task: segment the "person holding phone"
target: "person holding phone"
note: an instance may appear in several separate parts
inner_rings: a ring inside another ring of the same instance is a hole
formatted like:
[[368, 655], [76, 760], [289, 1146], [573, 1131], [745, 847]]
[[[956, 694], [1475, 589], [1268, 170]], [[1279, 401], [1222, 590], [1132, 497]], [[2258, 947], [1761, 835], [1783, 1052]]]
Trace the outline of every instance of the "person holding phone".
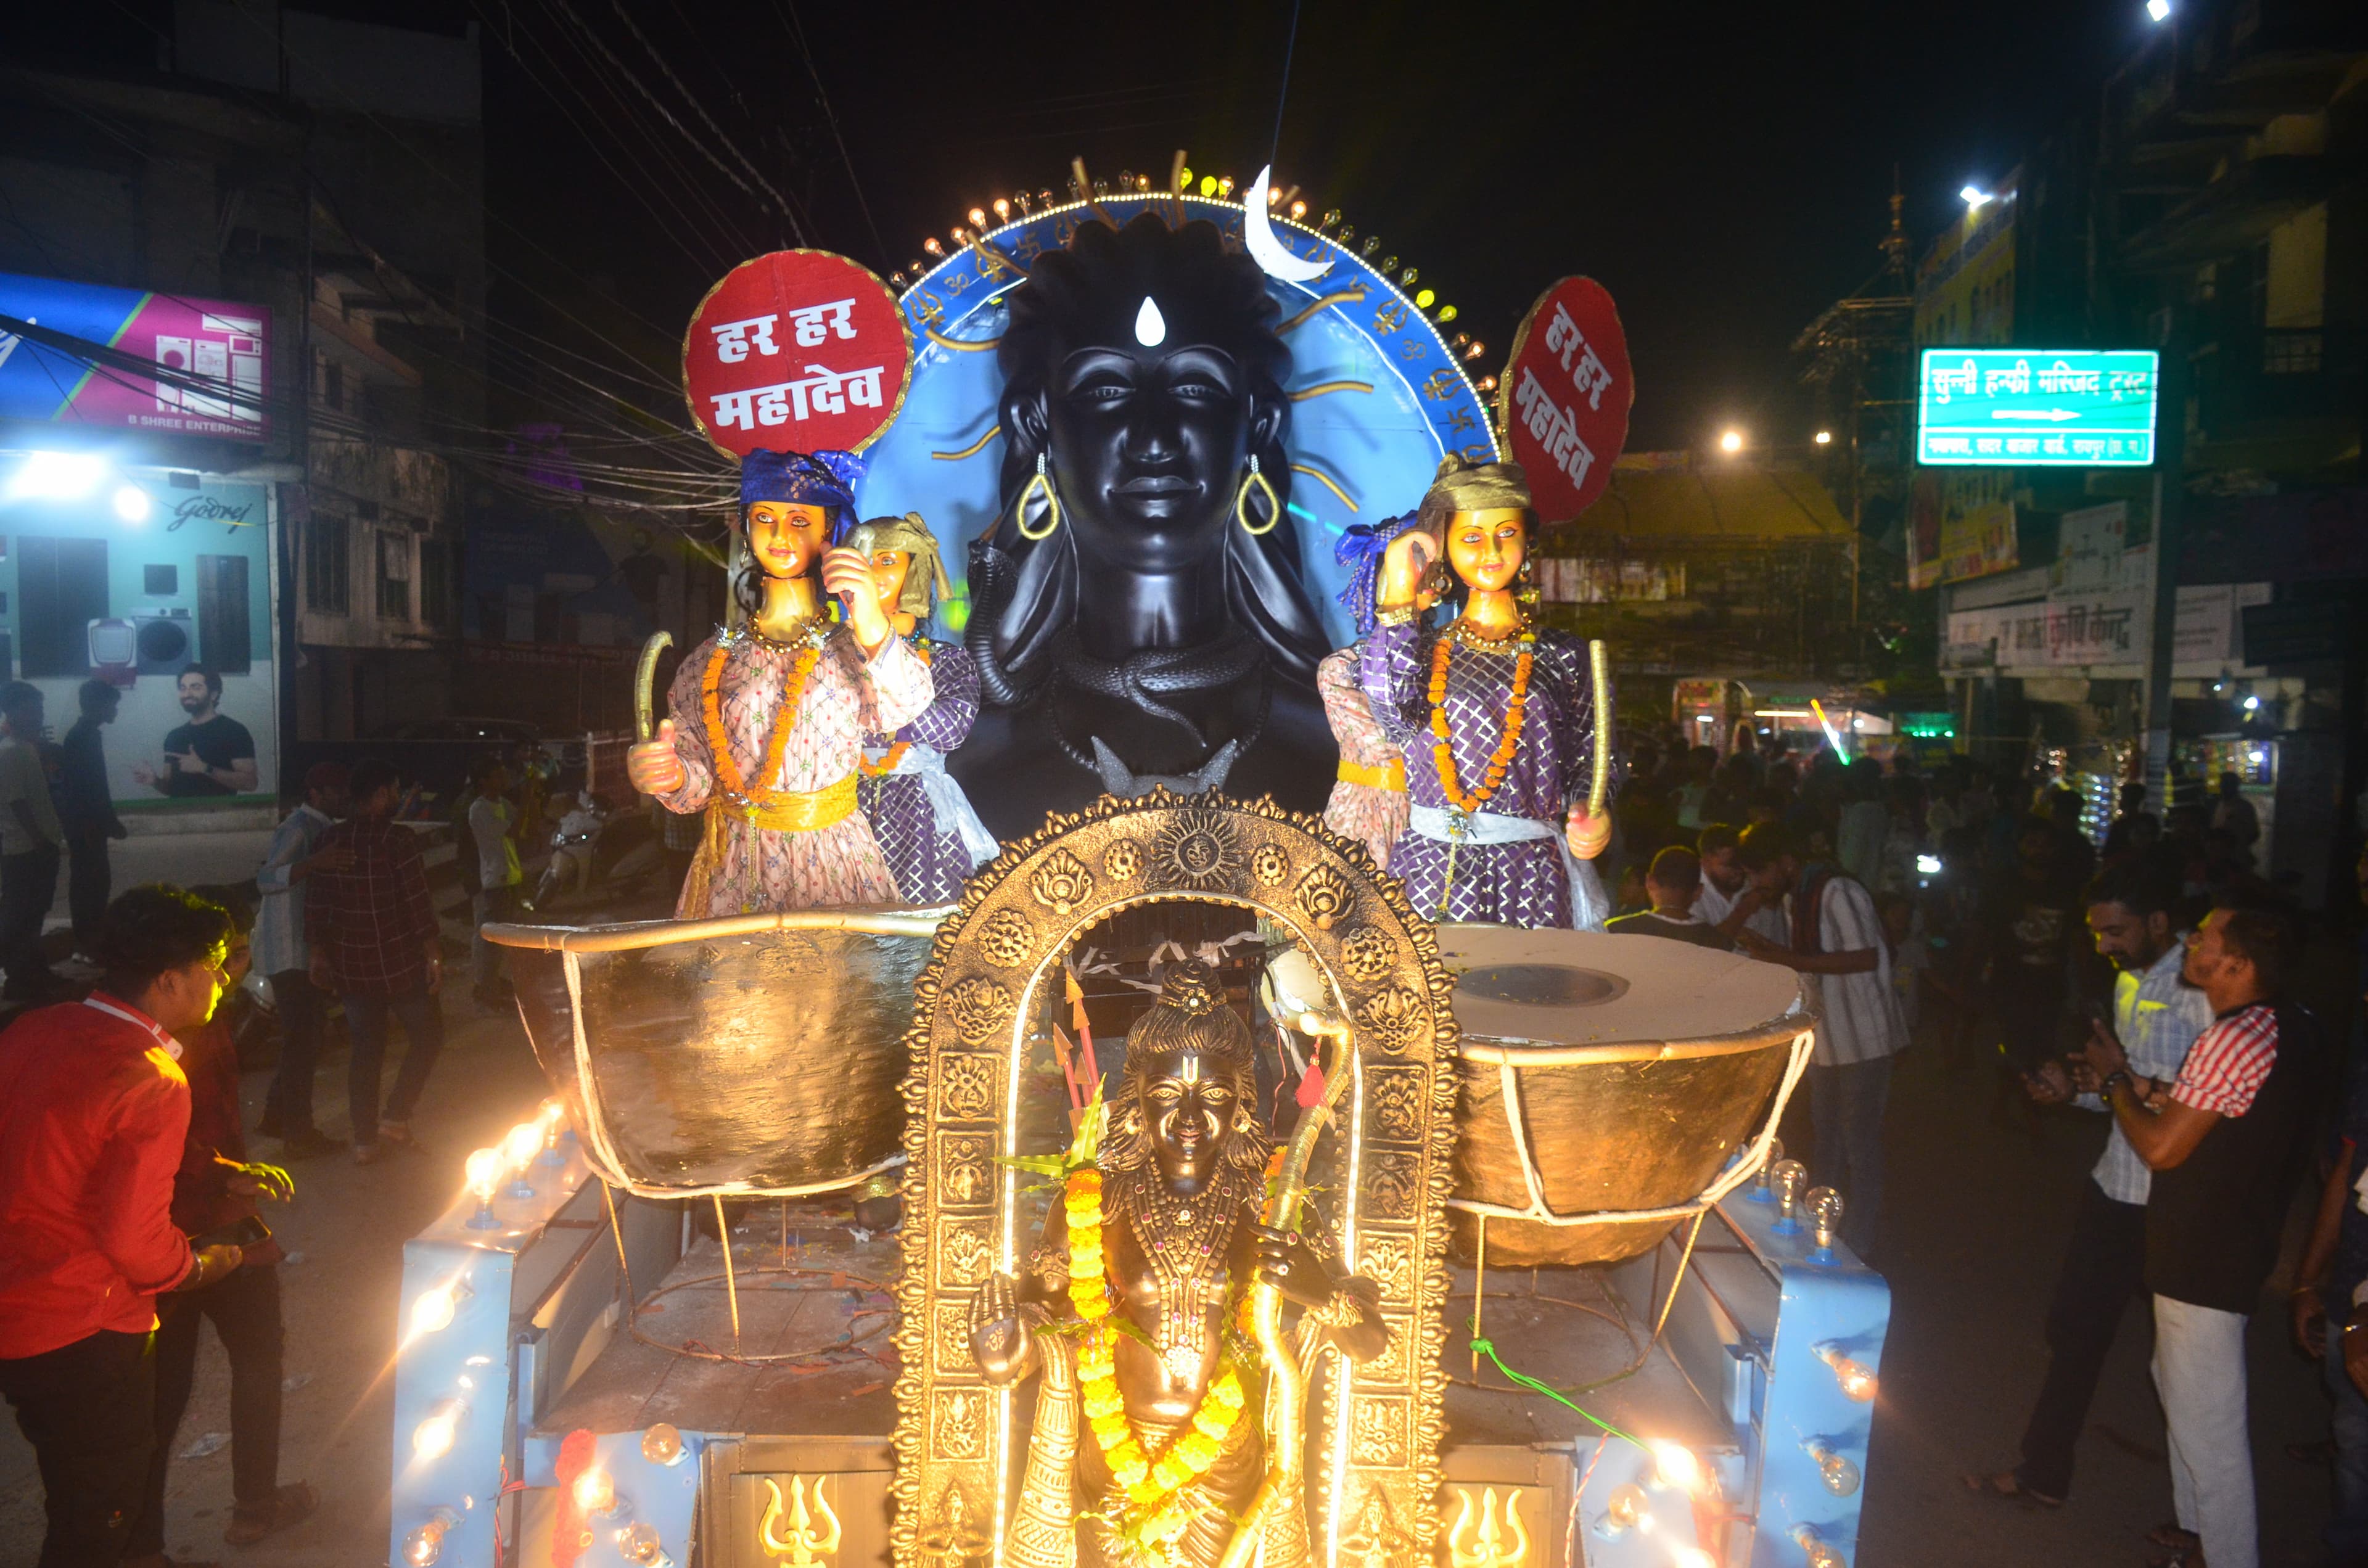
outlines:
[[232, 923], [222, 908], [175, 887], [149, 886], [129, 890], [108, 907], [98, 932], [103, 983], [86, 1000], [31, 1011], [0, 1033], [0, 1387], [37, 1458], [48, 1510], [42, 1563], [111, 1563], [120, 1562], [154, 1443], [153, 1335], [161, 1293], [214, 1284], [238, 1268], [244, 1255], [234, 1243], [194, 1247], [169, 1216], [191, 1109], [181, 1038], [209, 1020], [221, 995]]
[[[222, 1540], [233, 1545], [252, 1544], [310, 1516], [317, 1506], [315, 1491], [302, 1483], [279, 1483], [284, 1337], [278, 1265], [285, 1254], [259, 1216], [258, 1202], [292, 1199], [292, 1180], [285, 1170], [245, 1160], [236, 1046], [226, 1017], [219, 1015], [181, 1036], [191, 1101], [189, 1126], [174, 1187], [171, 1219], [198, 1245], [219, 1238], [241, 1245], [242, 1265], [220, 1280], [162, 1299], [154, 1344], [154, 1447], [147, 1468], [146, 1491], [128, 1544], [125, 1568], [165, 1568], [164, 1496], [171, 1450], [192, 1390], [201, 1322], [211, 1321], [228, 1358], [231, 1377], [231, 1449], [233, 1508]], [[234, 929], [222, 971], [227, 989], [238, 985], [250, 965], [249, 933]]]

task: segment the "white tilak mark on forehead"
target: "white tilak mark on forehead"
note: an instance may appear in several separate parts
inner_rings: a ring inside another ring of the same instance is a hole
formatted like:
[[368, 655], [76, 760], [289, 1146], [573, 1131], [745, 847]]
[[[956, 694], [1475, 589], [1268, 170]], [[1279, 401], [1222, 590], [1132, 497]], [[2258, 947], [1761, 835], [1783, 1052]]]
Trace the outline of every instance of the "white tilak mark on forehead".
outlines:
[[1144, 347], [1157, 347], [1165, 341], [1167, 330], [1164, 318], [1153, 299], [1146, 295], [1143, 301], [1134, 324], [1135, 335], [1139, 344]]

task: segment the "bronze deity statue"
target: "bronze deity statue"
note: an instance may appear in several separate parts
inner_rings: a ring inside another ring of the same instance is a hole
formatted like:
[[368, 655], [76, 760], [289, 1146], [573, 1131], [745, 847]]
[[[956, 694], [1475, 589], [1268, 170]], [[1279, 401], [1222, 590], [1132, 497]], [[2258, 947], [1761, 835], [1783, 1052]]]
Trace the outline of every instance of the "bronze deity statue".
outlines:
[[[1098, 1146], [1090, 1131], [1081, 1140], [1025, 1279], [996, 1273], [972, 1301], [970, 1346], [988, 1384], [1005, 1388], [1033, 1374], [1042, 1377], [1008, 1558], [1028, 1566], [1215, 1564], [1244, 1560], [1259, 1544], [1270, 1568], [1309, 1562], [1304, 1498], [1278, 1494], [1272, 1467], [1264, 1426], [1266, 1345], [1304, 1359], [1321, 1335], [1352, 1362], [1365, 1364], [1390, 1346], [1374, 1283], [1339, 1271], [1305, 1236], [1263, 1224], [1272, 1140], [1258, 1114], [1251, 1034], [1199, 964], [1170, 972], [1159, 1001], [1132, 1029]], [[1248, 1299], [1256, 1282], [1301, 1310], [1295, 1344], [1280, 1336], [1278, 1319], [1258, 1324]]]

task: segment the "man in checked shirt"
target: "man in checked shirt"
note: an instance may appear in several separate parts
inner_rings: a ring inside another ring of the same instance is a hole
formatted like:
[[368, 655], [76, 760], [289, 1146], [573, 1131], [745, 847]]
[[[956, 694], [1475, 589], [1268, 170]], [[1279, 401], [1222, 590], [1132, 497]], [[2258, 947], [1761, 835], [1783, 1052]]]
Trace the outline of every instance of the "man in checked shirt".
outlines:
[[2277, 1258], [2317, 1067], [2317, 1032], [2309, 1013], [2283, 1000], [2299, 944], [2292, 918], [2276, 908], [2224, 904], [2214, 908], [2189, 941], [2183, 977], [2203, 992], [2214, 1013], [2169, 1090], [2151, 1105], [2118, 1041], [2100, 1026], [2085, 1051], [2123, 1135], [2153, 1173], [2146, 1225], [2146, 1284], [2154, 1296], [2156, 1341], [2153, 1371], [2165, 1413], [2177, 1518], [2148, 1536], [2171, 1551], [2157, 1568], [2258, 1568], [2259, 1549], [2246, 1383], [2244, 1327]]
[[[368, 758], [351, 770], [352, 819], [323, 835], [319, 851], [349, 850], [352, 863], [313, 879], [305, 913], [312, 980], [341, 996], [350, 1033], [349, 1098], [352, 1139], [357, 1164], [375, 1164], [390, 1147], [416, 1149], [409, 1120], [442, 1044], [440, 940], [417, 839], [393, 819], [399, 791], [396, 771], [385, 762]], [[403, 1025], [408, 1042], [402, 1068], [381, 1116], [381, 1079], [390, 1011]]]
[[[2046, 1320], [2047, 1369], [2022, 1439], [2021, 1462], [2009, 1471], [1964, 1476], [1966, 1485], [1986, 1495], [2059, 1506], [2069, 1493], [2077, 1446], [2102, 1366], [2132, 1301], [2144, 1293], [2146, 1216], [2152, 1175], [2116, 1124], [2077, 1202], [2074, 1224]], [[2112, 1028], [2144, 1086], [2157, 1094], [2175, 1080], [2192, 1043], [2212, 1019], [2204, 994], [2183, 983], [2184, 937], [2174, 922], [2178, 887], [2162, 869], [2138, 861], [2119, 867], [2094, 881], [2083, 896], [2095, 948], [2117, 967]], [[2093, 1112], [2108, 1109], [2097, 1094], [2078, 1093], [2063, 1061], [2048, 1060], [2025, 1077], [2026, 1089], [2041, 1104], [2074, 1103]]]

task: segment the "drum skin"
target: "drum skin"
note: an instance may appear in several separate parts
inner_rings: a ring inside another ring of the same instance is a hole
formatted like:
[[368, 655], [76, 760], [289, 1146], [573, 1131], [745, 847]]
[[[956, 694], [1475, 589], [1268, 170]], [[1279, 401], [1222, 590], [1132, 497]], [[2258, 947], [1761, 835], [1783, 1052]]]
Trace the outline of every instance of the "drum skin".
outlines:
[[[908, 1066], [903, 1040], [914, 1012], [914, 983], [929, 958], [933, 920], [916, 920], [913, 933], [808, 927], [732, 932], [732, 920], [581, 928], [499, 927], [523, 1017], [538, 1060], [580, 1129], [590, 1116], [599, 1137], [586, 1140], [586, 1155], [613, 1180], [644, 1196], [686, 1196], [712, 1192], [783, 1195], [849, 1184], [900, 1153], [905, 1113], [899, 1088]], [[576, 961], [592, 1094], [581, 1083], [565, 963]]]
[[[1781, 968], [1656, 937], [1448, 926], [1440, 928], [1441, 948], [1459, 982], [1454, 1005], [1463, 1035], [1453, 1198], [1525, 1210], [1531, 1204], [1520, 1153], [1507, 1120], [1504, 1084], [1508, 1068], [1519, 1082], [1523, 1131], [1547, 1208], [1558, 1215], [1670, 1208], [1694, 1199], [1762, 1124], [1797, 1036], [1810, 1025], [1796, 976]], [[1486, 1221], [1487, 1262], [1509, 1267], [1616, 1263], [1648, 1251], [1680, 1222], [1668, 1220], [1555, 1226], [1494, 1216]], [[1452, 1209], [1452, 1247], [1467, 1262], [1476, 1250], [1478, 1216]]]

